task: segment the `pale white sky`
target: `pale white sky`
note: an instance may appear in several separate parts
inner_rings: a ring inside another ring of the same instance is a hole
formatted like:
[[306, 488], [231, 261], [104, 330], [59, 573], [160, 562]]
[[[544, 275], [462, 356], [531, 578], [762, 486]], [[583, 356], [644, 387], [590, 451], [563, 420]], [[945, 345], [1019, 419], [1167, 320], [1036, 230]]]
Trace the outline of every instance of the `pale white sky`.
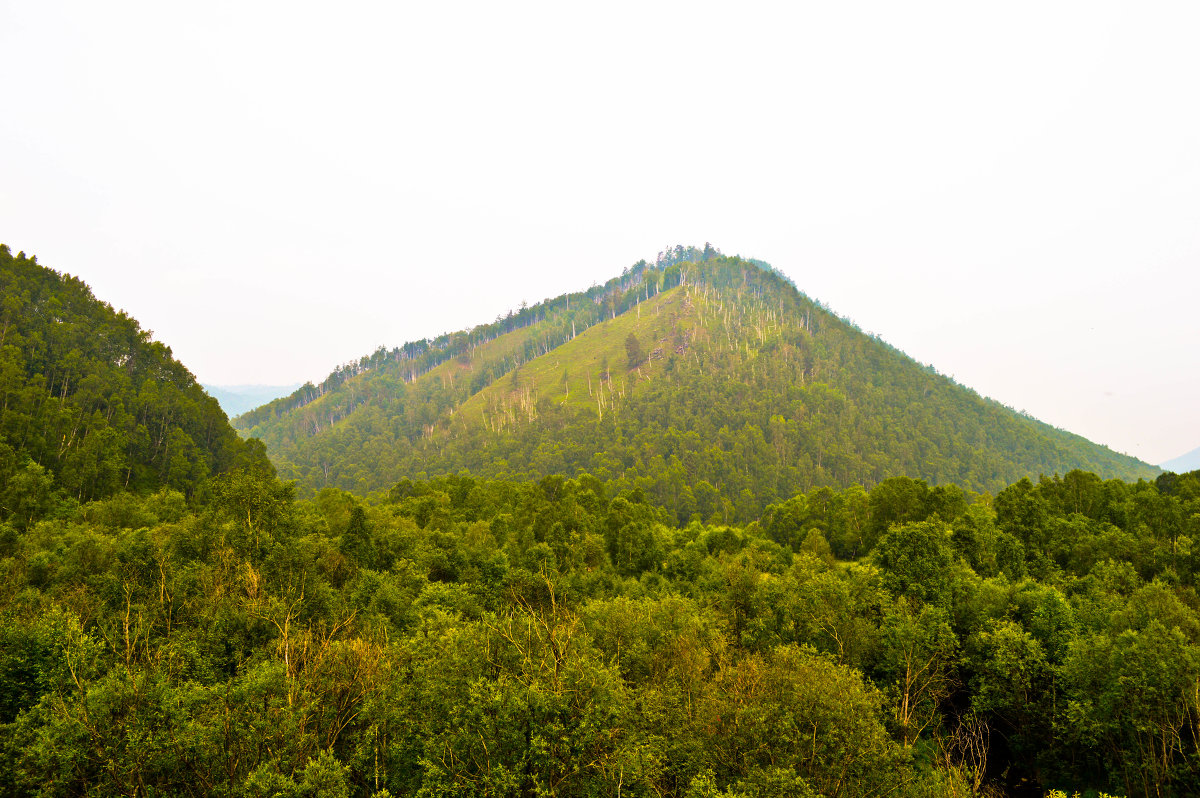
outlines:
[[0, 241], [87, 281], [98, 296], [138, 318], [206, 383], [320, 381], [335, 365], [387, 346], [487, 321], [517, 305], [603, 281], [667, 245], [712, 243], [727, 253], [763, 258], [791, 276], [804, 292], [980, 393], [1153, 463], [1200, 445], [1200, 316], [1200, 4], [1139, 2], [603, 3], [69, 3], [0, 1]]

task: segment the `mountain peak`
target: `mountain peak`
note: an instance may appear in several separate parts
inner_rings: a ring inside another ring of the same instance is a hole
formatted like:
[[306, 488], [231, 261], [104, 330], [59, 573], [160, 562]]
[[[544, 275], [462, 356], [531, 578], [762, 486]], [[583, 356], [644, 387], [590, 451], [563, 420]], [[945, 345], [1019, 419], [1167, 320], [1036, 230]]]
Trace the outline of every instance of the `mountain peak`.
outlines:
[[[643, 490], [683, 518], [715, 511], [749, 521], [765, 505], [814, 486], [872, 485], [899, 475], [993, 491], [1019, 478], [1086, 468], [1107, 476], [1152, 477], [1157, 469], [1014, 412], [923, 366], [803, 295], [790, 280], [763, 262], [679, 247], [650, 264], [641, 262], [600, 286], [548, 300], [486, 325], [377, 353], [288, 398], [241, 416], [235, 425], [266, 440], [282, 474], [314, 489], [326, 485], [381, 491], [403, 477], [470, 470], [481, 474], [521, 478], [588, 472], [619, 489]], [[349, 467], [340, 453], [347, 448], [374, 453]]]

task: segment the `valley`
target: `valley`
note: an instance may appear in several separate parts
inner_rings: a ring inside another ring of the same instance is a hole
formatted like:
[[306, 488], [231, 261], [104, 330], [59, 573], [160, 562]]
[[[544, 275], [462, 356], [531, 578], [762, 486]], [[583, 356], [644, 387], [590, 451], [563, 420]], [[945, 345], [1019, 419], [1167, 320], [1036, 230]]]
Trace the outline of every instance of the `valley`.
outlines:
[[989, 401], [846, 322], [763, 263], [680, 246], [681, 258], [637, 265], [602, 285], [545, 301], [474, 328], [375, 352], [229, 421], [169, 348], [75, 279], [0, 247], [0, 793], [17, 796], [136, 795], [188, 796], [611, 795], [683, 798], [855, 796], [1188, 795], [1200, 781], [1200, 471], [1167, 473]]

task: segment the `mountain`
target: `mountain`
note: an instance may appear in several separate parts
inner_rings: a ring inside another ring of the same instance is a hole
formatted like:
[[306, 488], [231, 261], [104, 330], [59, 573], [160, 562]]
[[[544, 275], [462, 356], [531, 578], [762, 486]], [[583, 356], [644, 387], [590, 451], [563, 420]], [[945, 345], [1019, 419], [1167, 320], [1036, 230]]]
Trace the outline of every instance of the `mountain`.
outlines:
[[764, 263], [679, 247], [652, 265], [642, 261], [602, 286], [545, 301], [487, 325], [375, 353], [336, 370], [321, 386], [306, 385], [292, 395], [234, 419], [235, 428], [263, 439], [281, 475], [313, 490], [329, 485], [362, 492], [385, 490], [403, 478], [459, 472], [514, 479], [587, 472], [617, 489], [640, 490], [684, 520], [694, 515], [749, 520], [770, 503], [815, 486], [873, 485], [899, 475], [993, 492], [1023, 477], [1087, 469], [1105, 477], [1152, 478], [1159, 470], [985, 399], [860, 330], [800, 292], [788, 279]]
[[1200, 470], [1200, 447], [1171, 460], [1162, 463], [1160, 467], [1164, 470], [1181, 474], [1193, 471]]
[[290, 394], [300, 387], [300, 384], [280, 385], [210, 385], [206, 384], [202, 386], [208, 394], [216, 399], [226, 414], [231, 418], [279, 398]]
[[122, 490], [147, 491], [166, 486], [190, 495], [213, 474], [238, 467], [270, 469], [259, 441], [243, 441], [233, 430], [216, 400], [206, 394], [190, 372], [132, 318], [94, 297], [85, 282], [41, 266], [34, 259], [0, 244], [0, 476], [2, 517], [28, 522], [55, 492], [82, 502], [107, 496]]
[[[587, 467], [575, 478], [501, 480], [462, 472], [398, 483], [371, 498], [324, 488], [308, 501], [273, 475], [260, 442], [239, 440], [215, 401], [147, 330], [93, 297], [84, 283], [0, 250], [0, 795], [443, 795], [840, 796], [1071, 793], [1190, 795], [1200, 777], [1195, 686], [1200, 683], [1200, 554], [1191, 545], [1200, 511], [1200, 471], [1126, 483], [1082, 471], [1013, 484], [980, 503], [955, 486], [898, 477], [832, 491], [827, 481], [903, 470], [1005, 467], [1038, 457], [1093, 458], [1111, 468], [1148, 469], [984, 401], [835, 318], [764, 265], [696, 251], [629, 271], [606, 286], [524, 309], [496, 324], [371, 356], [246, 417], [332, 470], [328, 479], [386, 480], [371, 469], [477, 467], [527, 476]], [[816, 487], [765, 507], [753, 523], [729, 525], [727, 516], [751, 517], [754, 502], [805, 480]]]

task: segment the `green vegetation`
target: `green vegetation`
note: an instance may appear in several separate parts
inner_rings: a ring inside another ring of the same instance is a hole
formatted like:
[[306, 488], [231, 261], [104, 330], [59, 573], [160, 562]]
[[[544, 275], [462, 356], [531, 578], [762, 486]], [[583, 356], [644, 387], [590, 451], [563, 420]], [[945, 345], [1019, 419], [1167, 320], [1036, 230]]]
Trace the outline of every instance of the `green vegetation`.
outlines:
[[613, 496], [591, 475], [518, 483], [457, 476], [398, 484], [376, 505], [329, 487], [309, 501], [294, 501], [289, 485], [243, 472], [216, 478], [209, 505], [192, 508], [171, 489], [71, 505], [24, 531], [6, 525], [0, 541], [0, 791], [13, 795], [500, 795], [505, 796], [978, 795], [1018, 785], [1183, 796], [1200, 783], [1200, 596], [1200, 473], [1131, 484], [1082, 473], [1010, 486], [994, 498], [894, 477], [869, 490], [817, 488], [767, 508], [761, 524], [680, 526], [636, 491]]
[[[1143, 467], [981, 400], [834, 318], [762, 265], [685, 249], [588, 293], [553, 300], [473, 332], [375, 357], [250, 415], [281, 446], [286, 469], [314, 445], [306, 492], [276, 477], [257, 440], [242, 442], [188, 372], [129, 318], [94, 299], [86, 286], [0, 248], [0, 793], [16, 796], [642, 796], [658, 798], [991, 796], [1039, 789], [1183, 797], [1200, 786], [1200, 472], [1124, 481], [1081, 470], [980, 489], [1021, 463], [1093, 458], [1108, 470]], [[352, 477], [361, 494], [311, 483], [318, 466], [324, 483]], [[383, 465], [415, 471], [378, 489]], [[478, 469], [426, 478], [453, 463]], [[958, 486], [947, 475], [974, 468]]]
[[14, 257], [6, 246], [0, 245], [0, 481], [6, 486], [0, 496], [0, 518], [24, 529], [67, 496], [83, 503], [127, 489], [140, 493], [166, 486], [189, 495], [204, 488], [211, 475], [237, 467], [271, 470], [258, 441], [243, 442], [231, 429], [215, 400], [207, 396], [184, 366], [128, 316], [95, 299], [83, 281], [42, 267], [22, 253]]
[[1082, 469], [1118, 479], [1153, 478], [1159, 470], [1014, 412], [931, 371], [812, 302], [766, 264], [681, 249], [679, 255], [699, 261], [666, 260], [656, 266], [640, 263], [604, 286], [542, 303], [494, 325], [377, 355], [334, 373], [320, 390], [312, 387], [234, 420], [241, 431], [263, 438], [282, 477], [296, 479], [307, 495], [328, 485], [364, 494], [383, 490], [404, 476], [469, 472], [504, 479], [535, 480], [550, 474], [592, 474], [614, 491], [640, 489], [684, 525], [695, 515], [705, 521], [750, 523], [770, 504], [815, 487], [871, 486], [902, 475], [977, 490], [997, 491], [1017, 479]]

